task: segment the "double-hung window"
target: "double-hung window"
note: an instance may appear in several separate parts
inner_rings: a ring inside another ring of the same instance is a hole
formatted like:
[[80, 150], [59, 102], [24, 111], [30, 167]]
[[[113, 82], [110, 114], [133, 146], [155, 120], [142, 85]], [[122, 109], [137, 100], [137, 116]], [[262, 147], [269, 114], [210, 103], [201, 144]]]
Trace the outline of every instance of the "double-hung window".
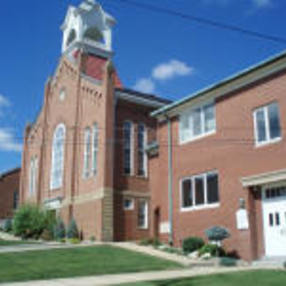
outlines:
[[132, 175], [133, 169], [133, 126], [132, 122], [128, 121], [127, 120], [124, 124], [123, 131], [123, 138], [124, 166], [124, 173], [127, 175]]
[[147, 155], [145, 151], [145, 149], [147, 141], [147, 136], [146, 129], [144, 124], [140, 123], [138, 126], [138, 175], [146, 177], [147, 175]]
[[84, 161], [83, 172], [83, 176], [84, 178], [88, 178], [90, 174], [90, 162], [91, 144], [91, 132], [89, 127], [85, 129], [84, 140]]
[[33, 157], [30, 162], [30, 166], [29, 181], [29, 193], [30, 195], [34, 195], [36, 191], [37, 186], [37, 182], [38, 166], [38, 161], [37, 157]]
[[187, 178], [181, 179], [181, 209], [183, 210], [194, 209], [202, 207], [215, 206], [219, 203], [219, 195], [218, 176], [218, 172], [209, 172], [203, 174], [197, 175]]
[[215, 110], [215, 106], [214, 102], [210, 102], [205, 104], [198, 106], [190, 110], [183, 112], [180, 117], [179, 131], [180, 137], [180, 143], [184, 143], [190, 141], [200, 137], [208, 135], [215, 132], [216, 128]]
[[280, 122], [279, 109], [278, 104], [275, 102], [265, 106], [259, 108], [254, 111], [255, 138], [256, 144], [257, 146], [269, 143], [274, 142], [281, 139], [281, 131]]
[[140, 199], [138, 202], [138, 227], [141, 229], [147, 229], [148, 227], [148, 201], [144, 199]]
[[92, 171], [93, 175], [95, 175], [97, 174], [97, 170], [98, 152], [98, 144], [99, 146], [98, 139], [98, 128], [97, 124], [94, 124], [93, 128], [92, 145]]

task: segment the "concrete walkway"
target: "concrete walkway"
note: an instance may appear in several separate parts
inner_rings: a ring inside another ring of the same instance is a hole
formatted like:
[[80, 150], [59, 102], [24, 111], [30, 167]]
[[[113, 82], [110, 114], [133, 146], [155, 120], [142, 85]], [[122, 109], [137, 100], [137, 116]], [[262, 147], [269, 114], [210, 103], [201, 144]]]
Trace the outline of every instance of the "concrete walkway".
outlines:
[[1, 285], [14, 286], [97, 286], [114, 285], [147, 281], [153, 281], [171, 279], [184, 278], [189, 277], [202, 276], [212, 274], [229, 273], [227, 272], [248, 271], [258, 269], [253, 267], [220, 268], [213, 267], [209, 268], [203, 267], [197, 267], [195, 268], [182, 270], [164, 271], [157, 271], [137, 273], [120, 274], [116, 275], [110, 275], [96, 276], [76, 278], [62, 279], [50, 280], [32, 281], [16, 283], [11, 283], [1, 284]]

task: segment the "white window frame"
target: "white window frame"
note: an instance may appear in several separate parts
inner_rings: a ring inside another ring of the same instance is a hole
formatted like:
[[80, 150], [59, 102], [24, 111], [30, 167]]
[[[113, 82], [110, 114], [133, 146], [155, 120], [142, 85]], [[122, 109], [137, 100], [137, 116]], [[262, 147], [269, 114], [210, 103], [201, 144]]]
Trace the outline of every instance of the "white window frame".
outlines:
[[[134, 204], [135, 206], [134, 202], [134, 198], [125, 197], [124, 199], [123, 197], [123, 207], [125, 211], [134, 210]], [[131, 205], [128, 207], [125, 206], [125, 201], [127, 200], [131, 201]]]
[[[125, 120], [123, 124], [123, 171], [126, 176], [133, 176], [134, 174], [134, 125], [132, 121], [128, 120]], [[125, 141], [124, 134], [125, 124], [128, 123], [129, 123], [131, 127], [130, 130], [130, 174], [126, 173], [125, 170]]]
[[[51, 167], [50, 182], [50, 189], [53, 190], [61, 188], [63, 184], [64, 171], [65, 151], [66, 130], [66, 126], [62, 123], [55, 128], [53, 136], [52, 149]], [[61, 129], [63, 129], [63, 133], [62, 144], [61, 149], [62, 147], [62, 158], [55, 158], [55, 144], [56, 136], [57, 132]], [[60, 179], [56, 178], [55, 175], [55, 168], [58, 167], [59, 163], [60, 161], [60, 168], [61, 174]], [[55, 180], [58, 179], [58, 181]]]
[[[211, 171], [187, 177], [182, 178], [179, 183], [181, 185], [179, 186], [180, 192], [180, 208], [181, 212], [193, 211], [197, 210], [213, 208], [216, 208], [220, 206], [220, 202], [219, 181], [219, 175], [218, 171], [214, 170], [216, 171]], [[214, 203], [208, 203], [207, 192], [207, 176], [211, 174], [216, 174], [218, 177], [218, 193], [219, 201]], [[183, 204], [184, 195], [183, 194], [183, 182], [186, 180], [191, 180], [192, 184], [192, 189], [193, 205], [188, 207], [184, 207]], [[204, 188], [204, 199], [205, 203], [200, 205], [196, 205], [195, 184], [195, 178], [202, 178], [203, 176]]]
[[148, 157], [146, 152], [145, 149], [147, 145], [148, 139], [148, 134], [146, 125], [143, 123], [139, 123], [138, 126], [137, 143], [138, 147], [137, 145], [138, 159], [139, 157], [139, 129], [140, 125], [144, 127], [143, 142], [143, 150], [140, 151], [143, 151], [143, 170], [144, 174], [142, 175], [139, 174], [139, 158], [138, 161], [138, 169], [137, 171], [139, 176], [144, 177], [148, 177]]
[[[255, 139], [255, 146], [258, 147], [274, 143], [281, 141], [282, 137], [281, 120], [279, 107], [278, 102], [271, 102], [271, 103], [255, 109], [253, 112], [254, 131]], [[280, 126], [280, 136], [273, 139], [270, 138], [270, 130], [269, 113], [268, 115], [269, 110], [268, 109], [270, 105], [274, 104], [276, 103], [278, 107], [278, 114]], [[263, 111], [265, 123], [265, 129], [266, 139], [263, 141], [258, 141], [259, 138], [257, 120], [257, 114], [259, 111]]]
[[97, 175], [98, 165], [98, 160], [99, 142], [99, 131], [98, 126], [96, 123], [93, 125], [92, 138], [92, 173], [95, 177]]
[[31, 196], [35, 194], [36, 192], [37, 185], [38, 167], [38, 160], [37, 156], [31, 158], [29, 170], [29, 195]]
[[[184, 111], [180, 114], [179, 125], [179, 142], [181, 145], [190, 142], [209, 136], [216, 133], [216, 126], [217, 128], [216, 119], [216, 104], [215, 100], [211, 100], [203, 103], [201, 103], [191, 107], [192, 108]], [[182, 128], [183, 118], [187, 117], [189, 121], [190, 120], [189, 118], [193, 112], [198, 109], [200, 109], [200, 119], [202, 131], [201, 134], [197, 135], [193, 135], [183, 139], [183, 130]], [[213, 105], [214, 117], [214, 129], [209, 131], [205, 131], [205, 113], [203, 112], [204, 108], [209, 105]]]
[[[139, 229], [144, 230], [148, 229], [149, 225], [149, 215], [148, 213], [149, 209], [148, 200], [146, 199], [139, 199], [138, 202], [138, 208], [137, 219], [138, 221], [137, 220], [137, 225]], [[138, 222], [139, 223], [139, 219], [138, 219], [140, 208], [140, 203], [143, 202], [145, 203], [145, 218], [144, 225], [140, 226], [139, 226]]]
[[87, 127], [84, 132], [84, 150], [83, 169], [83, 177], [84, 179], [88, 179], [90, 176], [91, 155], [92, 136], [91, 128]]

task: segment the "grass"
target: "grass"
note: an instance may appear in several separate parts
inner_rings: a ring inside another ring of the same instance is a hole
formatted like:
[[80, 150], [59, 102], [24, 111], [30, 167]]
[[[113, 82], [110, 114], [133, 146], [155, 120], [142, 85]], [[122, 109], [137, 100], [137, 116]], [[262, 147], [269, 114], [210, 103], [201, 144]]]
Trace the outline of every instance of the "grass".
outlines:
[[39, 244], [36, 242], [27, 241], [21, 240], [12, 241], [6, 240], [1, 240], [0, 238], [0, 247], [3, 246], [11, 246], [20, 245], [35, 244]]
[[277, 286], [286, 285], [286, 271], [266, 270], [260, 270], [258, 271], [246, 271], [222, 274], [213, 275], [182, 279], [174, 280], [170, 280], [151, 282], [146, 282], [129, 284], [125, 284], [125, 286], [188, 286], [238, 286], [242, 286], [240, 285], [249, 286], [253, 285], [266, 286]]
[[0, 254], [0, 282], [8, 282], [60, 278], [86, 276], [108, 274], [114, 274], [130, 272], [139, 272], [153, 270], [161, 270], [179, 268], [181, 266], [173, 262], [119, 248], [110, 246], [94, 246], [92, 247], [86, 247], [67, 249], [59, 249], [35, 251], [27, 251], [19, 253], [4, 253]]

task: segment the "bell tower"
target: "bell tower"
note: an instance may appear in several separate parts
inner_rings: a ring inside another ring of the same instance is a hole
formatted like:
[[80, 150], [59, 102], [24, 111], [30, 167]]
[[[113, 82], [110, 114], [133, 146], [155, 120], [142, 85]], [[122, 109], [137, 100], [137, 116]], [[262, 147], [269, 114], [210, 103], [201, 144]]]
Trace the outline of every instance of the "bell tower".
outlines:
[[70, 6], [69, 8], [63, 24], [61, 28], [63, 32], [62, 53], [65, 54], [70, 54], [82, 48], [89, 53], [107, 58], [111, 58], [113, 54], [112, 47], [112, 29], [116, 22], [114, 18], [103, 10], [100, 4], [93, 0], [84, 0], [78, 7]]

